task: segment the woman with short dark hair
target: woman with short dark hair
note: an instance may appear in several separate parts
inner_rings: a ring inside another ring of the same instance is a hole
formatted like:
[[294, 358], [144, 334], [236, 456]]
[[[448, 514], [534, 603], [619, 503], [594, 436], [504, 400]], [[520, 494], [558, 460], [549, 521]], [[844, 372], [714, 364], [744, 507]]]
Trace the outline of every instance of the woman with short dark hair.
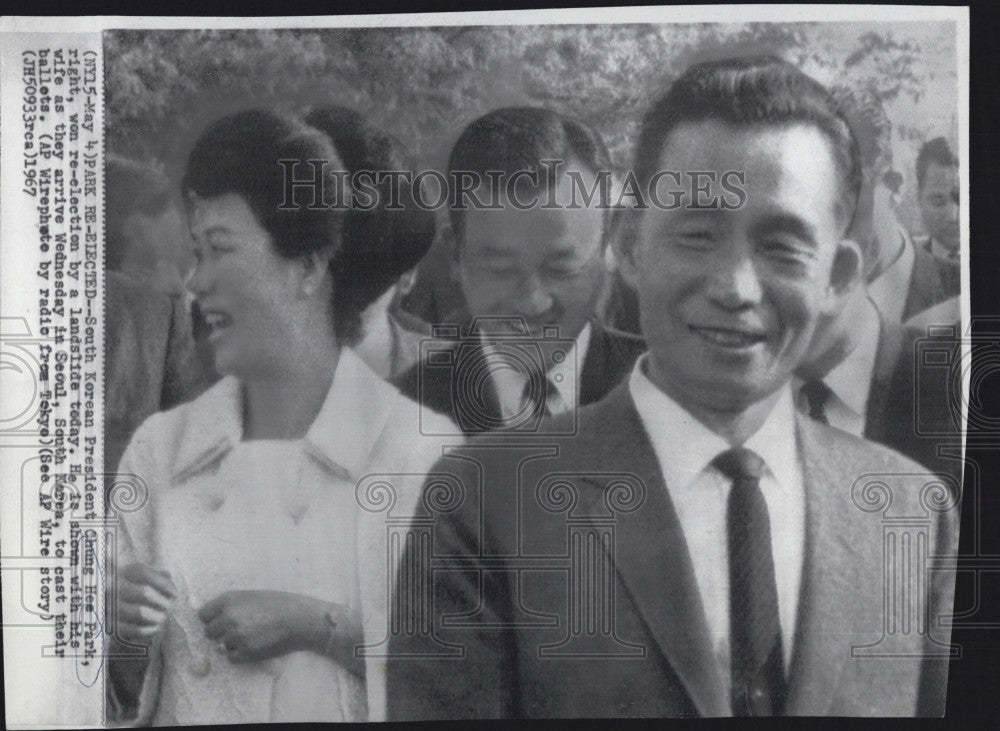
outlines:
[[[117, 628], [120, 638], [151, 649], [140, 706], [140, 720], [169, 724], [379, 720], [383, 713], [381, 669], [360, 659], [356, 647], [384, 637], [388, 565], [384, 512], [368, 511], [361, 478], [378, 473], [424, 474], [440, 452], [440, 443], [421, 436], [419, 409], [373, 373], [348, 347], [356, 314], [339, 304], [337, 267], [352, 260], [343, 230], [344, 209], [313, 205], [308, 190], [289, 206], [285, 198], [288, 161], [298, 164], [296, 180], [304, 179], [310, 161], [325, 160], [330, 171], [344, 168], [330, 138], [297, 120], [257, 109], [227, 116], [210, 127], [193, 147], [183, 184], [198, 266], [188, 282], [211, 329], [209, 340], [222, 381], [193, 402], [150, 418], [136, 433], [119, 471], [136, 475], [149, 488], [145, 503], [122, 517], [127, 532], [118, 580]], [[404, 514], [417, 500], [415, 489], [395, 490], [393, 518]], [[436, 433], [452, 431], [446, 421], [431, 426]]]

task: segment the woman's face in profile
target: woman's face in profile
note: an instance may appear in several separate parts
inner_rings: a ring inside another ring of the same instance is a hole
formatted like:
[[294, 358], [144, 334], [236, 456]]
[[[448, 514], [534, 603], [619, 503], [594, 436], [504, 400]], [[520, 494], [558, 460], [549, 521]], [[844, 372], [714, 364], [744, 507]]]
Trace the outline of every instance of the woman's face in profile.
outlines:
[[208, 340], [213, 349], [216, 368], [220, 373], [244, 376], [278, 367], [288, 355], [284, 336], [291, 327], [298, 286], [295, 261], [280, 256], [273, 246], [270, 234], [263, 228], [246, 200], [238, 194], [230, 193], [207, 199], [193, 198], [188, 207], [188, 219], [197, 264], [186, 285], [195, 297], [210, 329]]

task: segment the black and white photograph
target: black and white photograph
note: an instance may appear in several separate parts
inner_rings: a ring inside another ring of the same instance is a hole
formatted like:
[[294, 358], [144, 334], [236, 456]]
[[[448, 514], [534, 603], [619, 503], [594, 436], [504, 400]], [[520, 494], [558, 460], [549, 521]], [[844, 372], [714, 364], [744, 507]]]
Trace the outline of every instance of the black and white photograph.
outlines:
[[943, 717], [964, 650], [952, 632], [978, 623], [980, 576], [962, 570], [970, 501], [990, 479], [967, 452], [1000, 436], [983, 408], [972, 357], [990, 358], [970, 325], [968, 8], [799, 7], [796, 13], [729, 7], [574, 10], [301, 19], [102, 18], [44, 33], [14, 17], [3, 20], [2, 327], [3, 606], [7, 724], [13, 728], [327, 722], [796, 716]]

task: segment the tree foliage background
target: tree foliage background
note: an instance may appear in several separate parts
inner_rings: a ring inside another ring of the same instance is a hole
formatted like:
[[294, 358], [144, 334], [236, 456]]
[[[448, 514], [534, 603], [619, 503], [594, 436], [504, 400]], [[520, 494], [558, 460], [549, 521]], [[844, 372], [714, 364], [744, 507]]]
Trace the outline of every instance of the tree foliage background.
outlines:
[[468, 122], [495, 107], [514, 104], [547, 105], [587, 121], [604, 135], [617, 165], [626, 166], [639, 118], [657, 93], [694, 59], [740, 50], [777, 52], [824, 83], [844, 83], [872, 91], [882, 100], [894, 125], [894, 163], [909, 181], [904, 194], [903, 221], [919, 229], [913, 199], [915, 154], [922, 140], [942, 134], [957, 142], [957, 74], [955, 29], [951, 23], [796, 23], [577, 25], [228, 31], [109, 31], [105, 37], [107, 150], [161, 166], [178, 180], [189, 148], [207, 123], [235, 109], [256, 105], [290, 108], [309, 103], [336, 103], [353, 107], [406, 144], [419, 166], [442, 168], [453, 141]]

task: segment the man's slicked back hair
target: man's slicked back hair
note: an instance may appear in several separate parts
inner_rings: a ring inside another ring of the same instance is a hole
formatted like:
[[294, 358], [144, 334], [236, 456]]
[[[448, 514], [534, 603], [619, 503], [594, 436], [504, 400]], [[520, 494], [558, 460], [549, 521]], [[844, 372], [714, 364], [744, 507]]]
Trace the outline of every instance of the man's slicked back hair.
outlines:
[[634, 171], [641, 185], [646, 185], [659, 168], [661, 155], [671, 133], [683, 124], [715, 121], [739, 127], [809, 125], [819, 129], [828, 140], [841, 182], [842, 195], [836, 205], [846, 231], [853, 218], [861, 185], [861, 168], [857, 142], [835, 99], [822, 85], [788, 62], [769, 54], [708, 61], [690, 66], [647, 113], [643, 120], [636, 149]]
[[[607, 147], [598, 133], [580, 121], [547, 108], [537, 107], [507, 107], [494, 110], [480, 117], [467, 126], [452, 149], [449, 161], [449, 176], [453, 181], [457, 172], [468, 171], [477, 175], [485, 182], [489, 172], [502, 172], [508, 178], [521, 170], [538, 174], [540, 186], [546, 181], [546, 170], [541, 161], [561, 161], [567, 164], [580, 163], [594, 173], [611, 170], [610, 156]], [[452, 225], [457, 235], [461, 238], [464, 210], [451, 208]]]
[[918, 184], [918, 190], [922, 191], [926, 177], [927, 170], [932, 162], [943, 167], [957, 167], [959, 162], [944, 137], [939, 137], [926, 142], [921, 148], [918, 154], [916, 165]]

